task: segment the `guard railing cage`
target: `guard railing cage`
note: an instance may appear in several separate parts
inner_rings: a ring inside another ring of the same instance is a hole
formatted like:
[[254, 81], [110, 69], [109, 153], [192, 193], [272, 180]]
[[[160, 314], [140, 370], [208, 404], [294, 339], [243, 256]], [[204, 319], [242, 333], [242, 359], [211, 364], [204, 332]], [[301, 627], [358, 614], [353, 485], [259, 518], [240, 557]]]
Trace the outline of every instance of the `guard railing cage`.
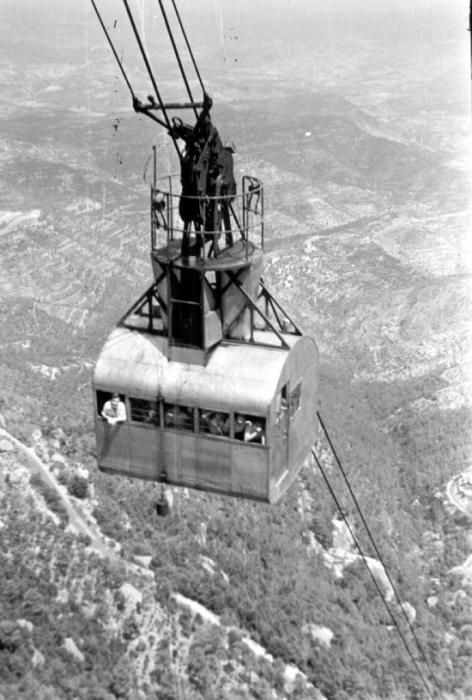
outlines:
[[[199, 254], [203, 258], [217, 256], [239, 240], [251, 245], [245, 245], [246, 257], [254, 247], [264, 250], [264, 194], [262, 182], [253, 176], [243, 175], [241, 183], [241, 190], [235, 194], [226, 194], [218, 196], [189, 196], [180, 194], [180, 179], [178, 175], [170, 175], [159, 179], [151, 187], [151, 250], [155, 251], [172, 242], [191, 237], [198, 245]], [[186, 224], [182, 219], [180, 213], [184, 207], [197, 209], [202, 223], [199, 231], [192, 222]], [[209, 230], [207, 225], [209, 220], [214, 224]]]

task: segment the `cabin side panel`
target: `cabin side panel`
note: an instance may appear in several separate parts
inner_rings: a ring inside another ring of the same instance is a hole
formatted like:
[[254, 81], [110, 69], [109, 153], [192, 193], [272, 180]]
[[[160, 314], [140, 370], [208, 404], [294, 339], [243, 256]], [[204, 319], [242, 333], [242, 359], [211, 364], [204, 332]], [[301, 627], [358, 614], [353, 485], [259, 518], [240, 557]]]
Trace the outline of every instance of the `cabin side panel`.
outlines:
[[[279, 451], [271, 454], [270, 502], [275, 503], [281, 498], [296, 478], [310, 452], [316, 433], [316, 413], [318, 401], [318, 352], [316, 344], [311, 338], [303, 336], [292, 349], [282, 372], [276, 397], [271, 407], [271, 421], [273, 425], [275, 444], [279, 439], [284, 459]], [[286, 435], [285, 441], [281, 435]]]
[[200, 435], [196, 454], [190, 454], [186, 455], [189, 461], [196, 460], [197, 476], [199, 486], [217, 488], [222, 491], [226, 492], [231, 489], [231, 445], [228, 440], [213, 438], [207, 438]]
[[[191, 434], [185, 434], [172, 430], [164, 430], [162, 433], [161, 449], [158, 457], [160, 464], [160, 472], [170, 484], [185, 485], [182, 480], [181, 461], [182, 463], [182, 449], [185, 444], [188, 452], [195, 448], [195, 437]], [[190, 470], [189, 476], [191, 479], [193, 475]]]
[[166, 473], [168, 483], [179, 486], [202, 489], [230, 495], [232, 494], [260, 500], [267, 501], [269, 496], [269, 449], [245, 443], [237, 444], [228, 440], [222, 440], [188, 434], [176, 433], [162, 433], [161, 465], [167, 466]]
[[269, 493], [269, 449], [255, 445], [251, 445], [244, 443], [233, 445], [232, 452], [231, 483], [231, 490], [236, 494], [243, 494], [248, 497], [267, 501]]
[[100, 467], [106, 467], [118, 471], [122, 470], [129, 471], [130, 463], [130, 429], [127, 423], [111, 425], [99, 417], [96, 417], [97, 460]]
[[319, 396], [319, 385], [318, 352], [316, 344], [312, 339], [307, 337], [304, 344], [303, 352], [297, 353], [296, 360], [293, 368], [289, 406], [290, 417], [289, 424], [289, 439], [290, 451], [289, 458], [290, 470], [297, 472], [302, 468], [314, 442], [317, 429], [317, 419], [316, 412], [318, 408]]
[[161, 449], [160, 445], [161, 439], [161, 432], [152, 426], [148, 426], [130, 425], [130, 471], [135, 477], [158, 481], [161, 467], [161, 461], [160, 457]]
[[290, 450], [289, 439], [289, 422], [288, 403], [286, 397], [288, 389], [288, 382], [284, 382], [277, 393], [270, 409], [270, 421], [269, 419], [270, 431], [269, 438], [271, 446], [271, 462], [270, 467], [271, 483], [277, 483], [288, 470]]

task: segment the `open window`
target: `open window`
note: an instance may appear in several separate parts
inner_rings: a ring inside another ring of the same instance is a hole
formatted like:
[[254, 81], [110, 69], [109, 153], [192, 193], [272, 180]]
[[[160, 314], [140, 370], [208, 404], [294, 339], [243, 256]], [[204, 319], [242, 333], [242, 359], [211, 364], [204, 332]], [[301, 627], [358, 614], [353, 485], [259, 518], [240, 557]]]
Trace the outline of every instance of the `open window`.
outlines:
[[240, 413], [236, 413], [234, 417], [234, 439], [253, 444], [266, 445], [266, 419], [262, 417]]
[[279, 430], [286, 431], [287, 429], [289, 410], [289, 399], [288, 382], [281, 389], [276, 398], [275, 405], [275, 419], [276, 425]]
[[125, 400], [125, 396], [116, 392], [109, 392], [98, 390], [96, 394], [97, 412], [98, 416], [109, 423], [124, 423], [127, 419], [127, 412]]
[[187, 431], [194, 431], [194, 408], [168, 403], [164, 403], [164, 427]]
[[301, 404], [301, 396], [302, 384], [300, 380], [294, 388], [290, 393], [289, 400], [289, 411], [290, 419], [294, 419], [293, 418], [299, 409]]
[[97, 416], [101, 416], [104, 406], [107, 401], [111, 400], [112, 396], [112, 393], [99, 390], [96, 392], [96, 396]]
[[156, 401], [149, 401], [144, 399], [130, 398], [131, 421], [135, 422], [144, 423], [158, 427], [160, 426], [159, 403]]
[[222, 437], [230, 437], [230, 413], [219, 411], [214, 411], [207, 409], [199, 409], [199, 432]]

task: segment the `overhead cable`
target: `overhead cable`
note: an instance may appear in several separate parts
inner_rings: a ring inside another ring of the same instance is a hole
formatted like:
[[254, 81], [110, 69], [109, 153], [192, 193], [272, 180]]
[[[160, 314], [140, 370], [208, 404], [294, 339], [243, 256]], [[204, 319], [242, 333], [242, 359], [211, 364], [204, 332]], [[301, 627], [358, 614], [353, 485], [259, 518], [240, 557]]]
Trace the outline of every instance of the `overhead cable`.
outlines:
[[111, 49], [118, 64], [120, 68], [121, 72], [130, 92], [134, 101], [136, 99], [135, 95], [129, 80], [123, 66], [108, 32], [98, 9], [94, 0], [91, 0], [94, 9], [101, 26], [104, 32]]
[[331, 495], [342, 518], [357, 549], [367, 569], [377, 591], [387, 611], [390, 618], [400, 637], [407, 652], [415, 667], [419, 677], [425, 688], [429, 696], [434, 700], [434, 696], [420, 666], [411, 649], [390, 607], [382, 590], [367, 561], [366, 557], [333, 489], [325, 471], [322, 466], [313, 447], [311, 452]]
[[367, 522], [363, 514], [362, 510], [348, 478], [347, 474], [342, 465], [325, 425], [319, 412], [317, 412], [317, 416], [330, 448], [345, 482], [370, 541], [373, 547], [377, 558], [381, 563], [395, 596], [397, 602], [409, 629], [414, 639], [418, 650], [433, 679], [435, 686], [442, 697], [443, 697], [433, 670], [404, 607], [396, 586], [390, 575]]
[[[93, 7], [101, 25], [114, 56], [130, 92], [133, 100], [133, 105], [137, 103], [137, 98], [125, 71], [122, 62], [119, 57], [114, 45], [104, 23], [100, 13], [94, 1], [95, 0], [91, 0]], [[151, 118], [165, 128], [168, 128], [168, 124], [149, 112], [148, 114]]]
[[202, 90], [204, 94], [206, 91], [197, 65], [189, 42], [186, 33], [178, 10], [176, 5], [175, 0], [172, 0], [172, 4], [180, 26], [185, 42], [197, 76]]
[[[162, 16], [164, 20], [169, 38], [174, 51], [175, 56], [178, 64], [181, 75], [183, 80], [191, 103], [194, 104], [194, 102], [192, 94], [183, 65], [180, 56], [168, 19], [162, 0], [158, 0], [161, 11]], [[196, 118], [198, 118], [197, 108], [193, 106], [194, 113]]]
[[156, 83], [145, 49], [138, 31], [131, 11], [127, 0], [123, 0], [124, 5], [139, 48], [158, 101], [165, 120], [166, 126], [171, 137], [178, 155], [181, 159], [181, 153], [176, 140], [167, 112]]

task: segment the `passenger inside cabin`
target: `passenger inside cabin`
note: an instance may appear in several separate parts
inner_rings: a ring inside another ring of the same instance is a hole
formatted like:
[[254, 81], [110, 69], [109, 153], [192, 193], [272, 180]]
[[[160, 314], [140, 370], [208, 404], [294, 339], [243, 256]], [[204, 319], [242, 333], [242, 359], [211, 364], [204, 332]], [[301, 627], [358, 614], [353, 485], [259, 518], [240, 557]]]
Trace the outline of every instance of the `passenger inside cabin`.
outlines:
[[246, 420], [244, 416], [240, 414], [236, 414], [234, 424], [234, 438], [238, 440], [244, 441], [245, 430], [246, 426]]
[[202, 411], [200, 416], [201, 424], [201, 428], [204, 432], [208, 432], [214, 435], [229, 436], [229, 415], [222, 412]]
[[234, 425], [234, 439], [264, 445], [266, 445], [264, 421], [258, 419], [254, 417], [249, 417], [242, 414], [235, 414]]
[[112, 398], [104, 403], [101, 415], [108, 424], [113, 425], [123, 422], [127, 420], [125, 403], [120, 399], [119, 393], [113, 393]]
[[263, 426], [261, 422], [256, 420], [247, 420], [245, 423], [244, 437], [244, 441], [254, 443], [265, 445], [265, 438]]
[[178, 406], [173, 406], [165, 409], [165, 426], [168, 427], [182, 429], [193, 430], [193, 413], [191, 409]]
[[216, 412], [210, 417], [209, 424], [210, 432], [217, 435], [229, 436], [229, 416], [225, 417], [225, 414], [221, 412]]
[[156, 403], [150, 403], [147, 412], [145, 419], [145, 423], [151, 423], [155, 425], [159, 425], [159, 412], [158, 407]]

